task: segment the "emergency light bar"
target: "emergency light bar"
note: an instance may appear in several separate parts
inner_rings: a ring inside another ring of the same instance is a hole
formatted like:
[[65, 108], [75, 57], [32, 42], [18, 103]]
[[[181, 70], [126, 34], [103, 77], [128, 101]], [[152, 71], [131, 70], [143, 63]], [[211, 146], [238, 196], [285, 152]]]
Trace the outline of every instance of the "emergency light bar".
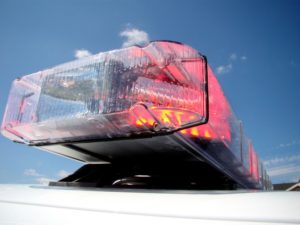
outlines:
[[88, 163], [106, 162], [127, 167], [146, 169], [146, 165], [160, 162], [174, 165], [192, 162], [209, 164], [229, 177], [242, 187], [261, 189], [272, 189], [272, 184], [254, 150], [252, 143], [244, 134], [242, 124], [235, 116], [214, 74], [208, 65], [205, 57], [189, 46], [177, 42], [155, 41], [144, 47], [137, 46], [101, 53], [22, 77], [15, 80], [12, 85], [1, 129], [2, 134], [12, 140], [36, 146], [45, 150]]

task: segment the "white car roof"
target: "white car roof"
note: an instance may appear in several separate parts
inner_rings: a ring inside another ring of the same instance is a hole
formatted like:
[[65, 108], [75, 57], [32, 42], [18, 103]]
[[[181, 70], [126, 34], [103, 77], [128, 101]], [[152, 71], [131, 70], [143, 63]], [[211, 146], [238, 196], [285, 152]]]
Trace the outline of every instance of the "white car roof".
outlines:
[[152, 224], [156, 223], [173, 224], [239, 224], [243, 223], [248, 224], [270, 224], [274, 223], [279, 224], [300, 224], [300, 192], [288, 192], [226, 191], [181, 191], [121, 189], [79, 188], [69, 188], [47, 187], [24, 185], [0, 185], [0, 224], [97, 224], [114, 224], [118, 223], [127, 224]]

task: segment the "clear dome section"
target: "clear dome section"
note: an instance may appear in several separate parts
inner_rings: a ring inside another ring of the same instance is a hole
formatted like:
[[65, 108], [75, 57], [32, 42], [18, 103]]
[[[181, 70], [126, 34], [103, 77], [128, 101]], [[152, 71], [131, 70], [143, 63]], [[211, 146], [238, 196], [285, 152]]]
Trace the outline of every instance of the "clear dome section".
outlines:
[[89, 140], [99, 140], [149, 135], [158, 135], [205, 123], [207, 119], [207, 63], [205, 57], [187, 45], [173, 42], [158, 41], [151, 43], [144, 47], [134, 46], [127, 48], [101, 53], [61, 65], [19, 78], [13, 82], [2, 125], [2, 133], [10, 139], [30, 144], [42, 144]]

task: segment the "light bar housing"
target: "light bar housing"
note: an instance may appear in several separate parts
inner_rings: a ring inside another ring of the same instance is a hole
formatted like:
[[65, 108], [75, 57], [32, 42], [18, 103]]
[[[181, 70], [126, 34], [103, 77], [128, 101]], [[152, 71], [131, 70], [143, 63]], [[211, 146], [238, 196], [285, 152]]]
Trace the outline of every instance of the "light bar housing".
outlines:
[[195, 50], [188, 46], [177, 42], [158, 41], [151, 43], [144, 47], [136, 46], [97, 54], [48, 69], [19, 78], [14, 81], [11, 90], [1, 129], [3, 135], [13, 140], [33, 145], [93, 140], [107, 140], [165, 134], [205, 123], [208, 117], [207, 68], [206, 58]]

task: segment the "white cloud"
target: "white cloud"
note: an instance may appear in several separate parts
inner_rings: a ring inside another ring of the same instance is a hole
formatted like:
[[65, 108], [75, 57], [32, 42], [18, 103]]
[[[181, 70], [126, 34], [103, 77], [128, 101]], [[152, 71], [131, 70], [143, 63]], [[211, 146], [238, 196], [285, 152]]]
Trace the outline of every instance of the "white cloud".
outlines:
[[79, 59], [90, 56], [91, 55], [92, 55], [88, 50], [84, 49], [79, 49], [75, 50], [74, 54], [75, 58]]
[[60, 170], [57, 174], [58, 177], [60, 178], [64, 178], [70, 175], [70, 172], [68, 172], [64, 170]]
[[122, 47], [128, 47], [134, 45], [142, 45], [148, 42], [149, 42], [149, 37], [148, 33], [142, 30], [141, 30], [134, 28], [127, 28], [119, 33], [120, 36], [125, 38], [125, 40], [122, 45]]
[[247, 60], [247, 56], [242, 56], [241, 59], [243, 61]]
[[46, 185], [53, 179], [51, 179], [41, 174], [34, 169], [26, 169], [23, 174], [26, 176], [30, 177], [34, 177], [34, 181], [39, 184]]
[[300, 144], [300, 140], [296, 140], [286, 143], [282, 143], [278, 146], [275, 148], [285, 148], [299, 144]]
[[296, 139], [298, 140], [294, 140], [286, 143], [282, 143], [276, 146], [268, 148], [271, 150], [274, 150], [288, 148], [293, 146], [300, 145], [300, 139]]
[[272, 177], [280, 176], [285, 175], [297, 173], [300, 173], [300, 165], [289, 164], [287, 165], [281, 166], [272, 168], [268, 170], [268, 174]]
[[51, 180], [52, 182], [52, 179], [45, 177], [38, 177], [40, 178], [36, 178], [35, 180], [38, 184], [47, 185], [48, 185]]
[[295, 176], [291, 179], [291, 181], [297, 183], [295, 182], [300, 182], [300, 174], [299, 174]]
[[291, 155], [293, 156], [279, 157], [275, 157], [270, 159], [263, 162], [267, 169], [268, 174], [272, 177], [281, 177], [287, 179], [285, 180], [291, 182], [295, 180], [299, 180], [300, 176], [300, 155]]
[[231, 72], [231, 71], [233, 68], [233, 64], [236, 63], [237, 59], [241, 59], [243, 61], [247, 60], [247, 57], [245, 56], [237, 57], [239, 56], [235, 53], [231, 53], [228, 58], [228, 63], [223, 65], [218, 66], [216, 69], [216, 73], [219, 74], [225, 74]]
[[234, 61], [237, 59], [237, 54], [236, 53], [232, 53], [229, 57], [229, 60]]
[[42, 175], [38, 173], [35, 169], [26, 169], [23, 174], [26, 176], [37, 177], [43, 176]]
[[229, 73], [232, 69], [232, 63], [230, 63], [226, 65], [222, 65], [218, 67], [217, 68], [216, 70], [217, 74], [222, 74]]
[[[44, 185], [48, 185], [49, 182], [54, 180], [38, 172], [37, 170], [30, 168], [31, 169], [26, 169], [23, 173], [24, 175], [28, 177], [32, 177], [33, 178], [32, 181], [34, 181], [36, 183]], [[69, 174], [68, 172], [64, 170], [60, 170], [59, 172], [58, 170], [57, 176], [62, 177], [64, 177], [68, 175]]]
[[300, 155], [292, 155], [294, 156], [281, 157], [277, 157], [267, 160], [266, 160], [263, 162], [265, 166], [269, 166], [281, 164], [293, 162], [298, 161], [300, 161]]

